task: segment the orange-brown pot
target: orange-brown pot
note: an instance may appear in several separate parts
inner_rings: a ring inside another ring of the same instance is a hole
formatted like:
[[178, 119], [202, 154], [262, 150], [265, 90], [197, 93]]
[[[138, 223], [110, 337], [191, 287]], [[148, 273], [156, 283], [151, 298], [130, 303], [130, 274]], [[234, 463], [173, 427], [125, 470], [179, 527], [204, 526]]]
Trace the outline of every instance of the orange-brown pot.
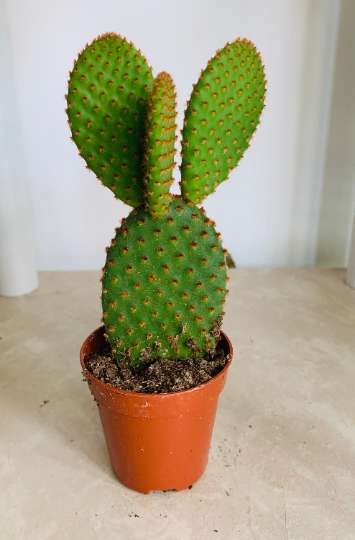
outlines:
[[183, 490], [190, 486], [200, 478], [206, 468], [213, 427], [220, 393], [224, 387], [233, 352], [231, 342], [223, 332], [220, 344], [229, 356], [229, 362], [218, 375], [203, 385], [184, 391], [161, 394], [147, 394], [130, 392], [114, 388], [100, 381], [87, 371], [85, 365], [85, 357], [102, 346], [104, 342], [104, 325], [93, 332], [85, 341], [80, 352], [80, 360], [92, 393], [98, 402], [101, 420], [114, 473], [125, 486], [142, 493], [149, 493], [153, 490]]

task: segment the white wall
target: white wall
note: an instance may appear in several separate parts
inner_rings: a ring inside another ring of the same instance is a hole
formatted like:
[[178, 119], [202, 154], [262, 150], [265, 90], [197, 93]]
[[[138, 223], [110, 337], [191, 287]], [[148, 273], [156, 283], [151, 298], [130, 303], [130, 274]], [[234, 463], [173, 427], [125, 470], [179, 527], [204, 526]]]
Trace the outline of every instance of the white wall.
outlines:
[[78, 51], [99, 33], [114, 31], [127, 36], [146, 55], [156, 74], [163, 70], [169, 71], [177, 84], [181, 123], [183, 106], [200, 71], [217, 48], [241, 35], [253, 40], [263, 55], [269, 84], [266, 109], [259, 129], [241, 165], [204, 205], [209, 215], [215, 219], [227, 247], [239, 266], [281, 266], [313, 264], [315, 260], [330, 103], [340, 0], [150, 0], [60, 0], [6, 0], [16, 86], [27, 169], [35, 211], [38, 264], [40, 269], [94, 269], [104, 265], [104, 251], [120, 218], [128, 213], [128, 209], [97, 183], [93, 174], [88, 172], [70, 140], [64, 112], [67, 74]]
[[324, 185], [317, 256], [317, 265], [322, 266], [345, 266], [347, 262], [352, 220], [354, 214], [355, 192], [355, 4], [354, 0], [343, 0], [339, 28], [339, 33], [333, 95], [324, 181]]

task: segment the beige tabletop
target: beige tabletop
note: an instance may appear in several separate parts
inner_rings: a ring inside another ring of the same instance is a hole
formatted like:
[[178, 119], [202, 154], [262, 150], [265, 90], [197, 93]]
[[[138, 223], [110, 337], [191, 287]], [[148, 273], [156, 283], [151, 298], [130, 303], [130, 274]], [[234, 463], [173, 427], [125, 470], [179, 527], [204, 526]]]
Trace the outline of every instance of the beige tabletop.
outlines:
[[47, 272], [40, 274], [40, 289], [23, 298], [0, 298], [0, 540], [84, 539], [123, 540], [282, 540], [355, 540], [355, 292], [344, 284], [344, 270], [297, 269], [293, 270], [232, 270], [224, 329], [234, 344], [234, 359], [219, 404], [208, 466], [204, 475], [190, 490], [142, 495], [125, 488], [115, 478], [111, 470], [96, 406], [81, 376], [78, 356], [81, 343], [92, 330], [100, 325], [99, 272]]

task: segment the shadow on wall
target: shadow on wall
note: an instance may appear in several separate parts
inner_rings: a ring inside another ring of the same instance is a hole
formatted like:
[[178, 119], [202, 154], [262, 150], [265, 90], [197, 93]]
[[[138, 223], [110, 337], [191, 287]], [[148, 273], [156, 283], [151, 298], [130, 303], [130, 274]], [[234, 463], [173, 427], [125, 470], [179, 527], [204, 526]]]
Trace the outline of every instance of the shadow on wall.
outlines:
[[326, 267], [341, 267], [346, 266], [349, 246], [355, 195], [355, 52], [355, 2], [351, 0], [343, 0], [340, 18], [338, 44], [328, 142], [322, 205], [320, 218], [316, 265]]

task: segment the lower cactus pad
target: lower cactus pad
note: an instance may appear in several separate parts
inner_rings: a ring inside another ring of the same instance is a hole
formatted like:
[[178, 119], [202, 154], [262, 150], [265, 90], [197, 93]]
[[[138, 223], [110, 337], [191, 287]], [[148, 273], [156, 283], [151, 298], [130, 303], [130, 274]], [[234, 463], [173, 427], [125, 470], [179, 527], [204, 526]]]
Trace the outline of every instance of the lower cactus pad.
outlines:
[[226, 270], [225, 255], [213, 222], [197, 207], [188, 205], [177, 196], [168, 207], [169, 211], [163, 218], [156, 220], [142, 207], [133, 210], [118, 230], [108, 251], [102, 282], [103, 288], [102, 300], [104, 321], [109, 341], [117, 359], [122, 364], [138, 364], [147, 356], [160, 356], [171, 359], [205, 355], [215, 344], [214, 330], [217, 320], [223, 313], [226, 291]]

